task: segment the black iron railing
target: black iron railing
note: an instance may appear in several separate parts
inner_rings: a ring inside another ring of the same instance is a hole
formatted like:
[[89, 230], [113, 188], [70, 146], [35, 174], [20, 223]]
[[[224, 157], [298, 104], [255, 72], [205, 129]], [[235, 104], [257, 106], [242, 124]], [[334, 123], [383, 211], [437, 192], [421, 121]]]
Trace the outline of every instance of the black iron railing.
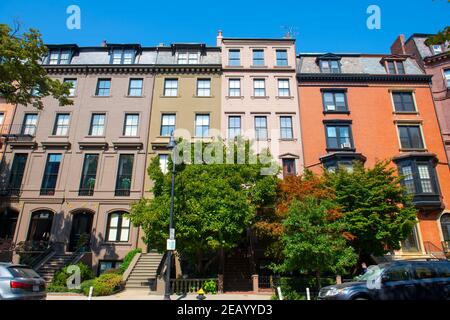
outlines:
[[130, 189], [116, 189], [115, 192], [115, 196], [130, 196]]

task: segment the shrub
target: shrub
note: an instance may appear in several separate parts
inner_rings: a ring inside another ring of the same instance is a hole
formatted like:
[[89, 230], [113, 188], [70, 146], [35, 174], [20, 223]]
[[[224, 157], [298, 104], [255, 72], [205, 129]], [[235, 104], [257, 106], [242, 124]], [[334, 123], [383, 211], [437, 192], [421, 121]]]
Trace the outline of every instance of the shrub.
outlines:
[[[58, 271], [55, 275], [52, 281], [51, 285], [55, 286], [59, 286], [66, 287], [66, 291], [67, 289], [67, 280], [72, 274], [67, 273], [67, 270], [69, 266], [65, 266], [65, 267]], [[80, 262], [76, 264], [80, 269], [81, 282], [94, 278], [94, 276], [91, 268], [85, 264]]]
[[123, 288], [122, 275], [118, 274], [110, 273], [105, 273], [97, 278], [83, 282], [81, 286], [82, 287], [82, 291], [85, 295], [89, 295], [90, 286], [93, 286], [93, 296], [103, 296], [110, 295], [115, 293]]
[[69, 289], [65, 286], [62, 286], [50, 284], [47, 288], [46, 287], [47, 292], [69, 292], [80, 293], [81, 291], [82, 290], [74, 289]]
[[212, 280], [207, 280], [209, 281], [205, 281], [203, 285], [203, 289], [205, 292], [206, 293], [216, 294], [217, 292], [217, 288], [216, 281]]
[[128, 252], [119, 268], [120, 273], [123, 274], [127, 269], [134, 257], [137, 253], [141, 253], [143, 251], [139, 248], [135, 248], [137, 249], [134, 249], [129, 252]]

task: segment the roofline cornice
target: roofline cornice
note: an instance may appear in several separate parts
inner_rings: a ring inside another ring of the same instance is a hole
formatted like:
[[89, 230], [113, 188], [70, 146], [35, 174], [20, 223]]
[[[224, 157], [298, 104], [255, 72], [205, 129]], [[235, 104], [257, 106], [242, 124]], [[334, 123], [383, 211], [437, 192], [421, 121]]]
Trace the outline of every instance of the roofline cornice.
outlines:
[[413, 75], [388, 75], [366, 74], [331, 74], [309, 73], [297, 73], [297, 78], [299, 82], [302, 81], [330, 82], [383, 82], [400, 83], [404, 82], [413, 83], [430, 83], [432, 76], [423, 74]]

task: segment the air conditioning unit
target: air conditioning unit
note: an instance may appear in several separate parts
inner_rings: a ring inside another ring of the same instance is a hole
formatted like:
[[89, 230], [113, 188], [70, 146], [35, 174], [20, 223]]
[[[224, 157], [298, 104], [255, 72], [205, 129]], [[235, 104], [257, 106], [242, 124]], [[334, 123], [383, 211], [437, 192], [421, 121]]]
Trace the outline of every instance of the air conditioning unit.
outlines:
[[341, 144], [341, 148], [347, 149], [351, 148], [351, 144], [348, 142], [343, 143]]

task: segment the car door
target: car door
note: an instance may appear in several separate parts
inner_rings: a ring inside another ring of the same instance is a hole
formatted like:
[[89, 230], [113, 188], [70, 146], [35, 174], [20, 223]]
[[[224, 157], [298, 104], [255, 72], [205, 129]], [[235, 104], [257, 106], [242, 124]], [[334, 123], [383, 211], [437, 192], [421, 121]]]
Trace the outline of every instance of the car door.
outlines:
[[379, 299], [384, 300], [409, 300], [416, 299], [416, 295], [415, 286], [412, 279], [411, 274], [411, 264], [402, 263], [388, 267], [381, 275], [381, 286], [379, 292]]
[[415, 280], [416, 290], [418, 299], [423, 300], [432, 300], [439, 299], [439, 289], [437, 283], [437, 275], [432, 263], [426, 262], [418, 262], [413, 264], [413, 276]]
[[434, 262], [435, 269], [437, 273], [437, 277], [435, 280], [436, 288], [438, 292], [437, 293], [438, 296], [437, 299], [442, 300], [446, 300], [446, 299], [450, 300], [450, 263], [448, 262], [436, 262], [435, 264]]

